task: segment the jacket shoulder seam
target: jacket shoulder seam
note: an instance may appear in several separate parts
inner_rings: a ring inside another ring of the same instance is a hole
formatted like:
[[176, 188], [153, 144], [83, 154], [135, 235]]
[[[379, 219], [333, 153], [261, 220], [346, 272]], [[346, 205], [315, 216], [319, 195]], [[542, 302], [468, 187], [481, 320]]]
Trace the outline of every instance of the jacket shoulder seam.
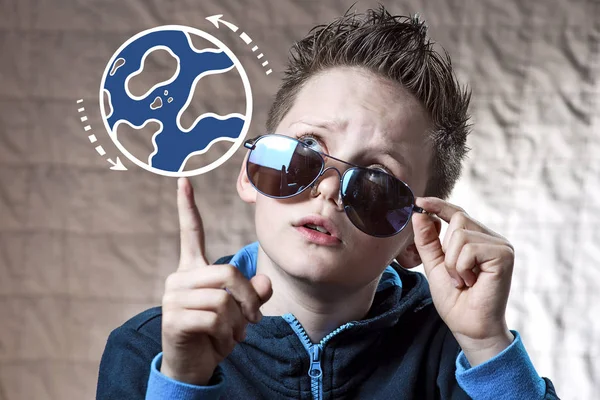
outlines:
[[160, 311], [160, 312], [139, 323], [137, 327], [134, 329], [137, 331], [141, 331], [142, 328], [150, 322], [157, 318], [162, 317], [162, 311]]

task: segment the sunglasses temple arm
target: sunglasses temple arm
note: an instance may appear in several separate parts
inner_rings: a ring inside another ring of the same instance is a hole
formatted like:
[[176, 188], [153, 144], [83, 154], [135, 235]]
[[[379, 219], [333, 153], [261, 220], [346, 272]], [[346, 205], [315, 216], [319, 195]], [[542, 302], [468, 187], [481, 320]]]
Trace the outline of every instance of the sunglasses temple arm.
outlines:
[[427, 215], [434, 215], [434, 214], [427, 211], [422, 208], [415, 205], [413, 208], [413, 212], [415, 212]]

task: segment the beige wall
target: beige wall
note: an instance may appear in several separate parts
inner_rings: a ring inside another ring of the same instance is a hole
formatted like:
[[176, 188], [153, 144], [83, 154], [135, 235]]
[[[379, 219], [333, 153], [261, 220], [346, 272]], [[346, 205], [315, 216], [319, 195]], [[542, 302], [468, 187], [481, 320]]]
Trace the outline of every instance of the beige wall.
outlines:
[[[174, 179], [151, 174], [120, 156], [128, 171], [111, 171], [107, 162], [96, 153], [83, 130], [75, 101], [83, 97], [87, 116], [100, 145], [113, 157], [120, 154], [103, 129], [98, 106], [99, 82], [108, 59], [123, 42], [137, 32], [163, 24], [187, 24], [216, 35], [236, 53], [250, 76], [255, 109], [249, 135], [262, 133], [267, 106], [276, 89], [289, 46], [317, 23], [325, 23], [349, 8], [353, 1], [118, 0], [0, 0], [0, 399], [93, 399], [99, 361], [109, 332], [137, 312], [159, 304], [164, 278], [176, 268], [178, 240]], [[431, 34], [452, 56], [461, 79], [473, 87], [474, 131], [469, 140], [472, 150], [464, 176], [451, 199], [477, 218], [509, 238], [516, 247], [517, 261], [509, 310], [510, 326], [520, 331], [540, 373], [552, 377], [563, 399], [597, 399], [600, 392], [600, 177], [600, 63], [600, 3], [592, 0], [507, 0], [424, 1], [382, 1], [395, 13], [420, 12], [428, 22]], [[252, 209], [236, 198], [234, 183], [244, 152], [240, 150], [231, 160], [213, 172], [193, 178], [207, 230], [207, 247], [211, 261], [254, 240]], [[218, 30], [203, 18], [219, 13], [248, 33], [261, 48], [275, 73], [267, 76], [249, 48], [226, 29]], [[235, 91], [212, 95], [214, 108], [240, 103]], [[360, 11], [376, 2], [362, 1], [356, 5]]]

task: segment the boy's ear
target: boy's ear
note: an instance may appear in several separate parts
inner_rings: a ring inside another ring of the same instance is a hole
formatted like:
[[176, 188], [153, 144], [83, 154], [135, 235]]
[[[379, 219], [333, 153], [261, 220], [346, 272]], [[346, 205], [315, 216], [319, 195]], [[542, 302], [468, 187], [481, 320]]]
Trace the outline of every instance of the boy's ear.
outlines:
[[[396, 256], [396, 260], [403, 268], [410, 269], [418, 266], [423, 263], [419, 254], [416, 246], [414, 242], [414, 234], [411, 234], [410, 244], [400, 253]], [[442, 224], [440, 218], [434, 218], [434, 223], [439, 236], [441, 230]]]
[[410, 244], [399, 254], [395, 258], [402, 268], [410, 269], [419, 266], [422, 262], [413, 239]]
[[257, 192], [250, 182], [247, 175], [246, 164], [247, 159], [249, 155], [249, 152], [245, 157], [242, 163], [239, 175], [237, 180], [236, 187], [239, 195], [242, 200], [248, 203], [256, 203]]

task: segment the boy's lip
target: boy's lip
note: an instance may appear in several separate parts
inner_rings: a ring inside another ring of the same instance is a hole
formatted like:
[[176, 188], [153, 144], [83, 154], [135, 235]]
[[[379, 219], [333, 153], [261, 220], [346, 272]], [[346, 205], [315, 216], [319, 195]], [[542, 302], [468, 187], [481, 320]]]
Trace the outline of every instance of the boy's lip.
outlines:
[[335, 224], [330, 220], [319, 215], [315, 214], [311, 214], [301, 219], [296, 223], [293, 224], [294, 227], [301, 227], [307, 224], [310, 224], [320, 226], [326, 229], [332, 237], [333, 237], [341, 241], [339, 231]]

